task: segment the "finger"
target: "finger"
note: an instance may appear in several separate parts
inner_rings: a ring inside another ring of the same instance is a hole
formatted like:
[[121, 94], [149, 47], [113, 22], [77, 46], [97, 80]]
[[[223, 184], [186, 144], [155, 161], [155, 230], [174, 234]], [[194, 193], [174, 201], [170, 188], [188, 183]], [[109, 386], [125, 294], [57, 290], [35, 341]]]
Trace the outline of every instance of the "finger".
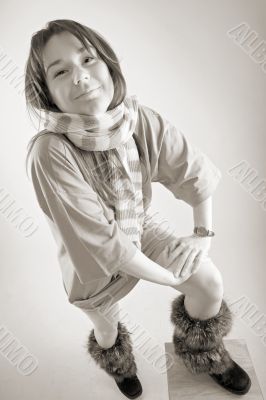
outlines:
[[170, 247], [168, 256], [172, 258], [174, 257], [177, 258], [179, 257], [179, 255], [183, 254], [184, 251], [186, 247], [182, 242], [181, 244], [177, 244], [172, 250]]
[[190, 274], [186, 274], [186, 275], [182, 277], [180, 276], [176, 278], [176, 282], [174, 286], [176, 288], [178, 288], [178, 284], [179, 285], [186, 281], [191, 276]]
[[[183, 254], [185, 247], [186, 246], [182, 243], [180, 243], [172, 242], [168, 247], [168, 257], [171, 261], [171, 266], [168, 267], [168, 271], [169, 269], [174, 275], [178, 274], [179, 263], [181, 261], [182, 263], [181, 255]], [[183, 263], [181, 266], [182, 267]]]
[[191, 249], [187, 248], [180, 254], [179, 260], [178, 258], [177, 263], [175, 270], [174, 275], [177, 276], [179, 275], [187, 259], [187, 258], [191, 251]]
[[191, 269], [191, 267], [195, 258], [195, 256], [198, 252], [198, 250], [196, 249], [192, 249], [189, 254], [181, 272], [181, 277], [186, 275]]
[[193, 265], [191, 272], [193, 273], [197, 272], [198, 269], [201, 263], [203, 256], [203, 252], [201, 249], [200, 251], [196, 257], [195, 257]]
[[175, 243], [177, 245], [184, 244], [182, 239], [180, 238], [176, 240]]

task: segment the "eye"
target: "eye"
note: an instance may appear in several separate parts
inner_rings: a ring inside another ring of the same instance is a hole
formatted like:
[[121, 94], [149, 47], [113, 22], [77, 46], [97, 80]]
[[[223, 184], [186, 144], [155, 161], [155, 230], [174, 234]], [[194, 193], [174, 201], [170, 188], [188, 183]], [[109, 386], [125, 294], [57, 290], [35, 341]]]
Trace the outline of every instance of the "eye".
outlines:
[[93, 59], [93, 57], [86, 57], [85, 60], [88, 59]]
[[62, 70], [62, 71], [57, 72], [54, 77], [56, 77], [62, 73], [60, 72], [64, 72], [66, 70]]
[[[61, 70], [57, 72], [54, 77], [56, 78], [57, 76], [62, 75], [60, 74], [66, 70]], [[93, 57], [86, 57], [85, 60], [89, 59], [93, 60]]]

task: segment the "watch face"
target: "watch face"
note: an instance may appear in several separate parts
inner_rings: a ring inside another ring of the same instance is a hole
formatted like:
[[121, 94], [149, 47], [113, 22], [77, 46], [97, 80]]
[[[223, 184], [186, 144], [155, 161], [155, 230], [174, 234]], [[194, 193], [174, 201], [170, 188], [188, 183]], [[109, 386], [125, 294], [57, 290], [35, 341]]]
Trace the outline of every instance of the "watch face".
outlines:
[[207, 233], [206, 229], [203, 227], [199, 227], [198, 230], [198, 234], [202, 235], [206, 235]]

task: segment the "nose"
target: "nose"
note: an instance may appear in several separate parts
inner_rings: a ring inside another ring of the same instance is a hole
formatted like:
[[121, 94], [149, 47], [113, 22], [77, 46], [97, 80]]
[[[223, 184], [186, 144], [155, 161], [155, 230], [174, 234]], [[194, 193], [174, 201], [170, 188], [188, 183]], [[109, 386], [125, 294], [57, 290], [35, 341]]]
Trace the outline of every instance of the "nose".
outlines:
[[74, 80], [74, 85], [79, 85], [81, 81], [82, 82], [85, 78], [87, 83], [90, 79], [90, 76], [88, 72], [89, 71], [83, 71], [85, 70], [81, 71], [80, 70], [78, 71], [74, 74], [73, 82]]

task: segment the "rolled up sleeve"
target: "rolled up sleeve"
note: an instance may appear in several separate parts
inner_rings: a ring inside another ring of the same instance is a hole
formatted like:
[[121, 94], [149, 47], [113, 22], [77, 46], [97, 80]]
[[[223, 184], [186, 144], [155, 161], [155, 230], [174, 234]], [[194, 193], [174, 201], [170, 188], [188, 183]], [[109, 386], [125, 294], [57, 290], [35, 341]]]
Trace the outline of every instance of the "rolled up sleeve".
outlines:
[[196, 206], [213, 194], [222, 176], [221, 172], [208, 156], [197, 147], [192, 145], [182, 131], [178, 129], [166, 119], [155, 111], [144, 105], [148, 121], [148, 127], [150, 127], [150, 138], [149, 142], [151, 146], [150, 154], [152, 182], [159, 182], [172, 192], [176, 198], [184, 201], [193, 207]]
[[80, 282], [84, 284], [116, 273], [124, 263], [128, 262], [135, 254], [137, 248], [119, 227], [115, 219], [108, 220], [105, 216], [97, 194], [85, 180], [71, 153], [60, 139], [56, 138], [48, 139], [42, 137], [33, 152], [31, 167], [32, 181], [39, 205], [45, 214], [53, 220], [61, 236], [62, 240], [72, 262]]

